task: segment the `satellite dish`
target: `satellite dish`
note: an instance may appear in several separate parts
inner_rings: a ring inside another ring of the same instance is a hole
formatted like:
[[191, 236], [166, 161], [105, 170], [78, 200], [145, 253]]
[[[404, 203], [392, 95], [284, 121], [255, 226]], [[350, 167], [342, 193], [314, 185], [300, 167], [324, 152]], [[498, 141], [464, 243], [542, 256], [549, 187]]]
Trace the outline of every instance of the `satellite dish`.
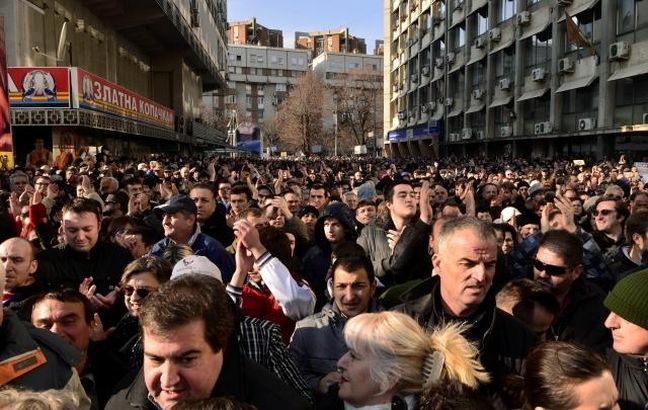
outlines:
[[60, 31], [57, 50], [56, 57], [56, 61], [62, 61], [68, 42], [67, 44], [68, 21], [65, 21], [62, 26]]

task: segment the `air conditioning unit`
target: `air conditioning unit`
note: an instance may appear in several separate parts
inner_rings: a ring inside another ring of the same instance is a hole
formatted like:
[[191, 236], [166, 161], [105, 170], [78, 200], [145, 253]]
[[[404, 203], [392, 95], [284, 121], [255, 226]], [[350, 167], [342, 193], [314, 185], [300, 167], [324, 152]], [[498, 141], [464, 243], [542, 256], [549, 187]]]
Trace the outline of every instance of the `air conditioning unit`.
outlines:
[[545, 80], [546, 72], [544, 68], [536, 68], [532, 70], [532, 80], [537, 82], [541, 82]]
[[499, 86], [500, 90], [510, 90], [511, 86], [511, 82], [509, 78], [501, 78], [499, 81]]
[[430, 68], [431, 67], [427, 66], [428, 65], [422, 67], [422, 75], [425, 76], [429, 76]]
[[454, 104], [454, 98], [453, 98], [450, 97], [445, 99], [445, 105], [449, 107], [453, 106]]
[[485, 132], [483, 130], [479, 130], [475, 132], [475, 135], [478, 140], [482, 140], [485, 139]]
[[444, 64], [445, 60], [442, 58], [440, 57], [435, 59], [435, 66], [438, 68], [442, 68]]
[[454, 52], [448, 52], [446, 56], [446, 58], [449, 64], [450, 64], [454, 63], [456, 56]]
[[512, 136], [513, 130], [511, 126], [502, 126], [500, 129], [500, 137], [508, 137]]
[[483, 97], [484, 93], [482, 89], [475, 89], [472, 91], [472, 95], [473, 99], [477, 100], [481, 100]]
[[454, 10], [459, 10], [463, 9], [464, 5], [464, 0], [456, 0], [456, 1], [455, 5]]
[[528, 25], [530, 23], [531, 19], [531, 13], [528, 11], [523, 11], [516, 16], [517, 24], [520, 26]]
[[583, 118], [578, 120], [578, 130], [581, 131], [585, 131], [594, 129], [596, 125], [596, 119], [594, 118]]
[[489, 38], [491, 41], [498, 42], [501, 40], [501, 31], [498, 27], [491, 29], [489, 32]]
[[418, 81], [418, 76], [417, 74], [413, 74], [411, 77], [411, 82], [413, 83], [417, 83]]
[[628, 60], [630, 53], [630, 47], [629, 43], [624, 41], [620, 41], [609, 45], [609, 60]]
[[648, 113], [643, 113], [642, 119], [642, 123], [644, 124], [648, 124]]
[[560, 73], [573, 73], [574, 71], [574, 61], [569, 58], [564, 58], [559, 60], [559, 67], [558, 69]]
[[456, 133], [450, 133], [449, 135], [449, 139], [451, 142], [458, 141], [460, 137], [460, 134]]
[[432, 17], [433, 23], [434, 26], [438, 25], [444, 20], [444, 16], [440, 15], [435, 15]]
[[485, 47], [486, 43], [486, 38], [484, 37], [479, 37], [475, 39], [475, 47], [481, 49]]
[[539, 122], [541, 123], [536, 123], [534, 127], [534, 134], [538, 135], [542, 135], [551, 133], [552, 129], [552, 126], [550, 122]]
[[399, 121], [400, 120], [404, 120], [406, 117], [406, 112], [404, 111], [400, 111], [398, 114]]
[[461, 137], [463, 140], [467, 140], [472, 138], [473, 134], [473, 130], [470, 128], [463, 128], [461, 133]]

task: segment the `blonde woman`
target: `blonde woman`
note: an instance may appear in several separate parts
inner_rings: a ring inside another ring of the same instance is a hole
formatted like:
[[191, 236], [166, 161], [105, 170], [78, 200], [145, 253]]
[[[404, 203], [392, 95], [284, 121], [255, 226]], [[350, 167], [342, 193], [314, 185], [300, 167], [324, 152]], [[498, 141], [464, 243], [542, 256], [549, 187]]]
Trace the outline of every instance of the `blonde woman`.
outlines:
[[419, 394], [429, 387], [440, 383], [455, 382], [472, 389], [490, 379], [477, 359], [478, 349], [462, 336], [462, 328], [454, 324], [436, 330], [431, 334], [426, 333], [410, 316], [396, 312], [381, 312], [361, 314], [349, 320], [344, 329], [345, 341], [349, 350], [338, 362], [338, 370], [341, 377], [338, 393], [339, 400], [335, 403], [321, 403], [320, 408], [369, 409], [373, 410], [410, 409], [417, 408]]

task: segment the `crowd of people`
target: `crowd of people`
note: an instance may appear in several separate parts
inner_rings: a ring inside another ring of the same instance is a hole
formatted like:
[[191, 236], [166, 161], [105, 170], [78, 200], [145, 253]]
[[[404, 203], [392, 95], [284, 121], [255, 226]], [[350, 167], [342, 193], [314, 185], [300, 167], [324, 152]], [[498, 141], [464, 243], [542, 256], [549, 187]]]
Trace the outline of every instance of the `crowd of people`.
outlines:
[[113, 157], [106, 149], [96, 156], [87, 155], [64, 167], [18, 167], [0, 178], [0, 271], [4, 310], [0, 318], [0, 408], [25, 409], [515, 409], [648, 409], [648, 195], [640, 170], [623, 156], [612, 161], [446, 158], [430, 164], [404, 160], [342, 158], [276, 159], [208, 157], [195, 159], [158, 155], [143, 161]]

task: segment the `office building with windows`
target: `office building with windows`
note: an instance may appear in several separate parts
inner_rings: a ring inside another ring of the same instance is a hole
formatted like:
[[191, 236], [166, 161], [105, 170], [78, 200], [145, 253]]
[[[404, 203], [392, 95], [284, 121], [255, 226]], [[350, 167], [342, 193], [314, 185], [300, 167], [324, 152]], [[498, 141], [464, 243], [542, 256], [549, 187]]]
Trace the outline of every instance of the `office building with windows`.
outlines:
[[637, 0], [385, 0], [385, 88], [384, 103], [385, 151], [392, 156], [434, 157], [451, 154], [521, 157], [548, 157], [556, 155], [580, 155], [609, 156], [619, 150], [648, 151], [645, 141], [648, 131], [648, 1]]
[[294, 45], [296, 49], [306, 49], [311, 51], [311, 58], [313, 59], [324, 52], [350, 53], [359, 54], [367, 54], [367, 49], [365, 39], [352, 36], [349, 31], [348, 26], [340, 29], [314, 32], [295, 32], [295, 36]]

